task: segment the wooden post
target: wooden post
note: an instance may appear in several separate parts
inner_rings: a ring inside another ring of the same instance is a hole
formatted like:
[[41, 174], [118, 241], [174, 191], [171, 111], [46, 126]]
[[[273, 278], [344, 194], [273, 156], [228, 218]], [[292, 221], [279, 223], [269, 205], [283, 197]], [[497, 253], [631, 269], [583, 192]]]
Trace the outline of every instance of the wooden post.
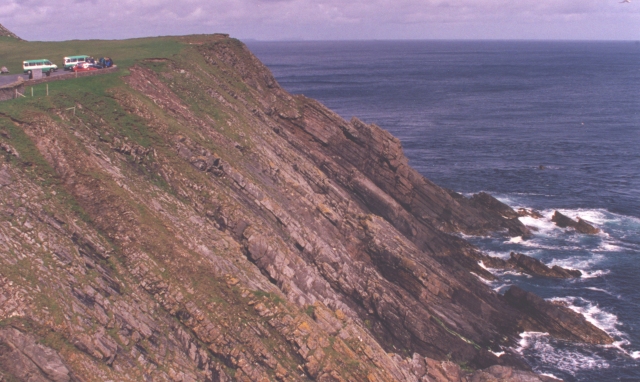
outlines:
[[48, 84], [46, 84], [46, 95], [49, 96], [49, 93]]
[[33, 97], [34, 96], [33, 91], [33, 87], [31, 87], [31, 96]]

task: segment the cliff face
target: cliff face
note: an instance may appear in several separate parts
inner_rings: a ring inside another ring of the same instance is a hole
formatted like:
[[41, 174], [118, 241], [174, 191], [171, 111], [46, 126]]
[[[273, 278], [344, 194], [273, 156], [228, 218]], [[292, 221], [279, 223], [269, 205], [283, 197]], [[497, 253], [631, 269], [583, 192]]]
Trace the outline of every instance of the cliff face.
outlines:
[[[316, 101], [286, 93], [262, 64], [240, 42], [220, 35], [181, 38], [186, 47], [178, 57], [146, 59], [131, 67], [127, 76], [94, 91], [64, 93], [41, 102], [24, 101], [0, 108], [0, 200], [0, 369], [7, 377], [24, 378], [25, 370], [37, 380], [267, 380], [386, 381], [537, 380], [515, 353], [497, 357], [493, 352], [508, 349], [523, 329], [545, 331], [570, 340], [606, 343], [608, 336], [571, 315], [576, 326], [585, 326], [577, 333], [548, 319], [561, 309], [522, 293], [512, 293], [508, 300], [489, 289], [470, 272], [491, 277], [477, 262], [487, 258], [453, 233], [529, 235], [515, 212], [487, 195], [468, 199], [432, 184], [408, 165], [399, 141], [384, 130], [354, 119], [348, 123]], [[28, 355], [39, 350], [42, 358]], [[66, 109], [75, 105], [75, 116]]]

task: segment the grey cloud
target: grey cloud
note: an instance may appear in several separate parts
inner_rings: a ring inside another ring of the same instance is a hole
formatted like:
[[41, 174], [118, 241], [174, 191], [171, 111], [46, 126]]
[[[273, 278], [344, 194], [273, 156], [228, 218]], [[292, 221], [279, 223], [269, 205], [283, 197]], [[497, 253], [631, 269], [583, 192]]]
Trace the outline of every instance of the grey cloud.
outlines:
[[[28, 0], [5, 0], [0, 7], [0, 23], [28, 40], [42, 40], [84, 38], [121, 38], [153, 35], [228, 32], [235, 36], [271, 39], [296, 38], [318, 39], [381, 38], [470, 38], [480, 36], [487, 38], [591, 38], [614, 39], [640, 39], [640, 3], [619, 4], [617, 0], [371, 0], [355, 0], [347, 2], [343, 0], [152, 0]], [[111, 26], [107, 31], [91, 27], [103, 23]]]

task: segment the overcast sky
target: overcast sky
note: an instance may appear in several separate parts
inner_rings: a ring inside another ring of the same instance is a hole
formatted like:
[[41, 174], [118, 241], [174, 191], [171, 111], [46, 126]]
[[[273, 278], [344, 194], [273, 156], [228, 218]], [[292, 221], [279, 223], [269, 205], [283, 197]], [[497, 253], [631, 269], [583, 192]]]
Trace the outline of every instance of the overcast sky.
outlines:
[[94, 38], [113, 39], [149, 36], [210, 33], [223, 32], [241, 39], [276, 40], [395, 39], [576, 39], [599, 40], [640, 40], [640, 0], [623, 3], [618, 0], [322, 0], [318, 1], [306, 0], [0, 0], [0, 23], [26, 40], [58, 40]]

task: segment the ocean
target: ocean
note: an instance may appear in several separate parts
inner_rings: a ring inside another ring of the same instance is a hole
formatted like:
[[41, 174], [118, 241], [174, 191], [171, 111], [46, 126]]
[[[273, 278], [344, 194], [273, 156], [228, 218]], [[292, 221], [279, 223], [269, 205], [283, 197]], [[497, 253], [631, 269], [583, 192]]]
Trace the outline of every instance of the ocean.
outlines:
[[[486, 253], [507, 258], [512, 250], [532, 256], [548, 264], [582, 270], [583, 277], [573, 280], [548, 280], [511, 272], [497, 272], [499, 280], [488, 285], [499, 292], [514, 283], [547, 299], [563, 301], [617, 340], [612, 346], [589, 346], [554, 340], [542, 333], [524, 333], [515, 351], [519, 351], [536, 371], [572, 381], [640, 381], [640, 42], [442, 41], [363, 41], [355, 42], [248, 42], [248, 46], [272, 71], [279, 83], [289, 92], [315, 98], [346, 119], [356, 116], [367, 123], [376, 123], [400, 139], [412, 166], [437, 184], [468, 195], [485, 190], [511, 206], [533, 208], [543, 213], [544, 219], [522, 218], [524, 223], [537, 229], [531, 240], [490, 237], [465, 237]], [[549, 220], [555, 209], [571, 217], [580, 216], [602, 230], [602, 234], [588, 236], [558, 228]]]

